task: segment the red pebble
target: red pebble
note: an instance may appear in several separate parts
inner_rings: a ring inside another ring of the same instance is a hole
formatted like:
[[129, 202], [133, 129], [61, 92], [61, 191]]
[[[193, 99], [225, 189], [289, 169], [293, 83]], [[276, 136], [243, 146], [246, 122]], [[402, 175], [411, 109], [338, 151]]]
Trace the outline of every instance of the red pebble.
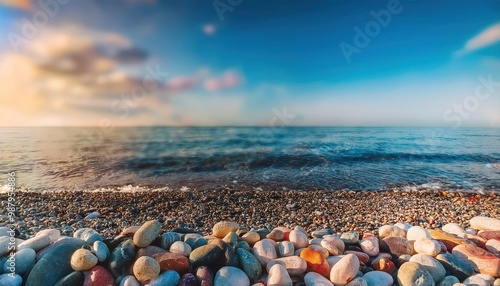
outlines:
[[101, 266], [96, 266], [92, 268], [92, 269], [85, 273], [85, 278], [83, 286], [114, 286], [115, 281], [113, 277], [109, 271], [105, 268]]

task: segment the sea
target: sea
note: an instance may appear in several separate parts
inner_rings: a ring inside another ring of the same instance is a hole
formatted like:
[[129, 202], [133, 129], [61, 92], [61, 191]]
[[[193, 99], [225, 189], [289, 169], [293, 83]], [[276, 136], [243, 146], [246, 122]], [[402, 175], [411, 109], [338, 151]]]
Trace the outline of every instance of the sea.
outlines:
[[215, 190], [229, 186], [233, 188], [270, 190], [381, 191], [395, 189], [427, 189], [457, 190], [475, 192], [499, 192], [500, 185], [500, 128], [455, 128], [347, 127], [126, 127], [108, 128], [86, 127], [48, 127], [38, 128], [24, 127], [20, 128], [0, 128], [0, 186], [7, 184], [7, 173], [15, 172], [17, 188], [35, 191], [70, 190], [122, 189], [139, 187], [149, 189], [161, 187], [174, 189]]

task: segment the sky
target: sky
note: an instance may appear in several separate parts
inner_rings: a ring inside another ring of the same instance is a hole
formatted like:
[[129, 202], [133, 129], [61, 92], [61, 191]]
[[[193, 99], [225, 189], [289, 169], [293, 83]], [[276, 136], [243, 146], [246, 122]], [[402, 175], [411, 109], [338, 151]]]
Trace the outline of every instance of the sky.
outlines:
[[190, 0], [169, 1], [141, 0], [106, 1], [90, 0], [0, 0], [0, 126], [140, 126], [144, 125], [195, 126], [446, 126], [452, 127], [473, 126], [500, 127], [500, 0], [468, 1], [381, 0], [377, 1], [212, 0], [208, 1]]

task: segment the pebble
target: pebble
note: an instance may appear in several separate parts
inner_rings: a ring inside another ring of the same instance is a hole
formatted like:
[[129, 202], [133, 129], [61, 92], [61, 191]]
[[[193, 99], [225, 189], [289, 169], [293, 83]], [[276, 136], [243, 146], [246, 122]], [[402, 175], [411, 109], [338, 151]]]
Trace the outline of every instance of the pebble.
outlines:
[[139, 247], [145, 247], [149, 245], [160, 235], [161, 231], [161, 225], [158, 221], [154, 220], [152, 220], [144, 223], [135, 233], [133, 237], [133, 241], [136, 246]]
[[409, 228], [406, 235], [407, 240], [412, 241], [414, 241], [422, 239], [430, 239], [432, 238], [429, 232], [425, 229], [419, 226], [414, 226], [410, 228]]
[[388, 252], [396, 256], [400, 256], [406, 254], [407, 254], [411, 255], [413, 251], [412, 247], [407, 239], [402, 237], [387, 237], [380, 241], [380, 246], [381, 250]]
[[292, 256], [294, 254], [295, 250], [293, 243], [289, 241], [281, 241], [283, 242], [278, 242], [278, 248], [279, 256], [282, 257]]
[[485, 247], [487, 251], [497, 256], [498, 257], [500, 257], [500, 240], [494, 239], [490, 239], [485, 243]]
[[133, 276], [131, 275], [127, 275], [121, 280], [119, 286], [141, 286], [140, 282]]
[[46, 230], [42, 230], [36, 233], [35, 237], [48, 235], [50, 238], [50, 243], [54, 243], [56, 241], [61, 237], [60, 232], [59, 230], [55, 229], [44, 229]]
[[268, 262], [272, 260], [277, 258], [277, 254], [275, 246], [273, 245], [273, 241], [269, 239], [264, 239], [260, 241], [259, 241], [254, 245], [253, 249], [253, 253], [255, 257], [259, 260], [260, 264], [264, 267], [266, 266]]
[[356, 277], [359, 269], [360, 264], [358, 258], [354, 254], [348, 254], [342, 258], [331, 268], [330, 275], [330, 281], [335, 285], [344, 285]]
[[259, 260], [251, 253], [248, 251], [244, 249], [237, 249], [236, 251], [237, 253], [239, 262], [242, 267], [243, 270], [252, 281], [258, 279], [262, 274], [262, 267]]
[[292, 230], [289, 235], [289, 241], [293, 243], [295, 249], [299, 249], [302, 248], [307, 247], [309, 243], [306, 234], [305, 234], [301, 231], [296, 230]]
[[414, 262], [407, 262], [402, 265], [398, 271], [397, 275], [397, 279], [400, 286], [428, 286], [435, 285], [434, 279], [424, 266]]
[[198, 282], [196, 277], [192, 274], [190, 273], [186, 273], [186, 274], [182, 276], [178, 286], [198, 286]]
[[95, 241], [93, 244], [92, 248], [93, 252], [97, 258], [99, 262], [104, 262], [110, 256], [110, 252], [106, 244], [101, 241]]
[[466, 285], [481, 286], [490, 286], [493, 284], [479, 276], [475, 275], [474, 275], [465, 279], [465, 280], [461, 282]]
[[456, 284], [460, 283], [460, 281], [457, 277], [453, 276], [445, 276], [442, 280], [437, 283], [437, 286], [452, 286]]
[[160, 273], [160, 265], [156, 260], [151, 257], [147, 256], [142, 256], [136, 260], [133, 266], [133, 273], [139, 282], [145, 283], [158, 277]]
[[330, 265], [328, 261], [323, 257], [323, 255], [315, 251], [308, 248], [306, 248], [302, 250], [300, 254], [300, 258], [304, 259], [306, 261], [307, 267], [307, 271], [311, 271], [316, 272], [324, 276], [325, 277], [329, 277], [330, 275]]
[[305, 272], [307, 268], [307, 264], [305, 260], [299, 257], [295, 256], [290, 256], [292, 257], [288, 257], [278, 258], [269, 262], [266, 266], [266, 268], [269, 272], [269, 270], [273, 265], [278, 264], [282, 265], [286, 269], [290, 276], [297, 276], [301, 275]]
[[327, 239], [323, 239], [321, 242], [320, 246], [327, 250], [330, 255], [335, 256], [336, 256], [343, 253], [337, 248], [337, 244], [332, 240]]
[[333, 285], [328, 279], [321, 275], [315, 272], [308, 272], [304, 277], [304, 281], [306, 285], [307, 286], [333, 286]]
[[[12, 261], [10, 256], [4, 263], [2, 268], [4, 273], [13, 272], [17, 274], [21, 275], [28, 271], [35, 263], [36, 253], [32, 248], [27, 248], [16, 252], [14, 256]], [[15, 271], [11, 271], [11, 269], [14, 270]]]
[[426, 268], [433, 278], [434, 282], [437, 282], [441, 280], [445, 277], [446, 273], [446, 271], [443, 265], [437, 260], [433, 257], [429, 255], [425, 254], [417, 254], [413, 256], [412, 256], [409, 261], [417, 263], [421, 265]]
[[98, 262], [98, 260], [96, 256], [89, 250], [85, 249], [79, 249], [75, 251], [71, 257], [71, 267], [76, 271], [84, 271], [89, 270], [95, 266]]
[[500, 231], [500, 219], [485, 217], [477, 216], [479, 217], [475, 217], [470, 220], [470, 224], [471, 228], [478, 230], [479, 230]]
[[213, 285], [214, 277], [213, 272], [206, 266], [201, 266], [197, 268], [195, 272], [195, 275], [199, 284], [199, 286], [211, 286]]
[[217, 265], [220, 261], [223, 252], [219, 246], [212, 244], [199, 247], [192, 251], [189, 257], [189, 261], [193, 267], [197, 267], [203, 265], [210, 266]]
[[130, 267], [134, 261], [136, 255], [135, 246], [132, 239], [127, 239], [121, 243], [112, 251], [110, 256], [106, 263], [107, 263], [107, 267], [113, 275], [113, 276], [118, 277]]
[[383, 239], [387, 237], [404, 237], [406, 236], [406, 232], [402, 229], [396, 226], [390, 225], [385, 225], [381, 227], [380, 227], [378, 231], [379, 236], [382, 240]]
[[465, 230], [456, 223], [448, 223], [441, 228], [442, 230], [448, 233], [457, 235], [461, 235], [466, 233]]
[[97, 265], [88, 271], [84, 272], [85, 274], [85, 279], [83, 285], [84, 286], [114, 286], [115, 281], [111, 273], [105, 268], [101, 266]]
[[224, 222], [219, 222], [214, 225], [212, 231], [212, 235], [218, 238], [224, 238], [228, 233], [237, 231], [239, 227], [239, 224], [235, 222], [229, 221], [222, 221]]
[[368, 286], [368, 283], [364, 279], [360, 277], [357, 277], [353, 279], [353, 280], [346, 284], [346, 286]]
[[475, 272], [471, 265], [466, 261], [455, 256], [450, 253], [444, 253], [436, 256], [436, 258], [444, 267], [448, 272], [454, 276], [456, 276], [459, 280], [463, 280], [470, 276]]
[[172, 244], [177, 241], [181, 241], [181, 237], [180, 234], [172, 232], [167, 232], [161, 236], [161, 241], [160, 246], [164, 249], [169, 249]]
[[284, 232], [278, 229], [273, 229], [270, 233], [266, 235], [266, 238], [271, 239], [277, 242], [281, 241], [283, 240], [285, 236]]
[[191, 266], [190, 262], [188, 258], [180, 254], [165, 252], [161, 253], [153, 254], [153, 258], [157, 261], [160, 266], [161, 272], [171, 270], [175, 271], [181, 275], [185, 274], [189, 271]]
[[362, 277], [366, 282], [368, 286], [389, 286], [393, 285], [394, 279], [393, 281], [393, 277], [389, 274], [385, 272], [379, 271], [371, 271], [367, 273]]
[[214, 286], [250, 286], [250, 282], [248, 276], [240, 269], [235, 267], [229, 266], [225, 266], [218, 270], [215, 276], [214, 282]]
[[322, 254], [325, 259], [329, 257], [330, 256], [330, 252], [325, 248], [319, 245], [309, 245], [307, 248], [311, 249]]
[[175, 241], [171, 246], [169, 250], [172, 253], [176, 253], [189, 257], [190, 253], [192, 252], [191, 245], [190, 247], [187, 243], [179, 241]]
[[439, 229], [431, 229], [427, 231], [431, 234], [432, 239], [436, 240], [444, 244], [448, 250], [452, 249], [456, 246], [462, 244], [470, 244], [470, 242], [463, 238], [458, 237], [458, 236], [451, 234], [448, 233]]
[[77, 271], [75, 271], [64, 277], [55, 284], [55, 286], [68, 286], [79, 285], [83, 285], [83, 284], [85, 280], [85, 276], [83, 272]]
[[360, 246], [363, 251], [364, 252], [370, 256], [374, 256], [378, 255], [380, 250], [379, 248], [379, 244], [378, 239], [374, 236], [367, 236], [362, 239], [360, 243]]
[[77, 230], [73, 235], [73, 237], [78, 238], [90, 244], [92, 244], [96, 241], [101, 241], [103, 240], [101, 235], [95, 230], [90, 228], [84, 228]]
[[267, 286], [292, 286], [293, 284], [289, 274], [285, 268], [285, 267], [279, 264], [275, 264], [269, 269], [268, 274]]
[[17, 250], [21, 250], [26, 248], [30, 248], [34, 250], [36, 252], [44, 248], [49, 245], [50, 245], [51, 241], [51, 240], [50, 236], [46, 235], [42, 236], [40, 236], [31, 238], [21, 243], [17, 246]]
[[459, 245], [455, 247], [452, 251], [453, 255], [466, 261], [473, 267], [476, 272], [478, 272], [491, 275], [495, 277], [500, 277], [500, 258], [494, 255], [479, 247], [469, 244], [465, 245]]
[[413, 246], [415, 251], [420, 254], [426, 254], [434, 257], [441, 252], [441, 246], [436, 240], [428, 239], [419, 239], [414, 242]]
[[11, 275], [7, 274], [3, 274], [1, 275], [0, 276], [0, 285], [11, 286], [21, 286], [21, 285], [23, 281], [20, 275], [16, 274]]
[[340, 237], [340, 238], [344, 243], [349, 244], [355, 244], [358, 242], [359, 238], [359, 233], [357, 232], [345, 232], [347, 233], [342, 233], [342, 234]]
[[149, 286], [176, 286], [179, 284], [181, 276], [176, 272], [172, 270], [167, 270], [159, 275], [156, 279], [152, 280], [148, 285]]

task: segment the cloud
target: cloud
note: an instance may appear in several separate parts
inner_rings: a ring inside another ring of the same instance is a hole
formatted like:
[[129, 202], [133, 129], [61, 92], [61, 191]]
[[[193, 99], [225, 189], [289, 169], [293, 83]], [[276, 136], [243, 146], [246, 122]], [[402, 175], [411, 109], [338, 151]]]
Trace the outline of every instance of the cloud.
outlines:
[[165, 86], [169, 92], [174, 93], [178, 93], [194, 89], [195, 88], [200, 85], [200, 79], [195, 76], [176, 76], [178, 77], [174, 77], [167, 82], [166, 82]]
[[233, 71], [228, 71], [219, 78], [215, 78], [213, 77], [205, 80], [204, 85], [205, 89], [209, 91], [218, 91], [226, 89], [235, 87], [241, 84], [243, 80], [240, 74], [237, 73]]
[[1, 4], [5, 5], [22, 9], [28, 9], [31, 7], [32, 3], [32, 1], [28, 0], [0, 0], [0, 4]]
[[478, 50], [497, 43], [500, 42], [500, 22], [487, 28], [471, 39], [467, 41], [464, 47], [459, 51], [457, 53], [458, 56], [462, 56], [467, 54], [473, 51]]
[[216, 32], [216, 28], [215, 25], [211, 24], [205, 24], [203, 27], [203, 31], [206, 35], [210, 36], [214, 34]]

